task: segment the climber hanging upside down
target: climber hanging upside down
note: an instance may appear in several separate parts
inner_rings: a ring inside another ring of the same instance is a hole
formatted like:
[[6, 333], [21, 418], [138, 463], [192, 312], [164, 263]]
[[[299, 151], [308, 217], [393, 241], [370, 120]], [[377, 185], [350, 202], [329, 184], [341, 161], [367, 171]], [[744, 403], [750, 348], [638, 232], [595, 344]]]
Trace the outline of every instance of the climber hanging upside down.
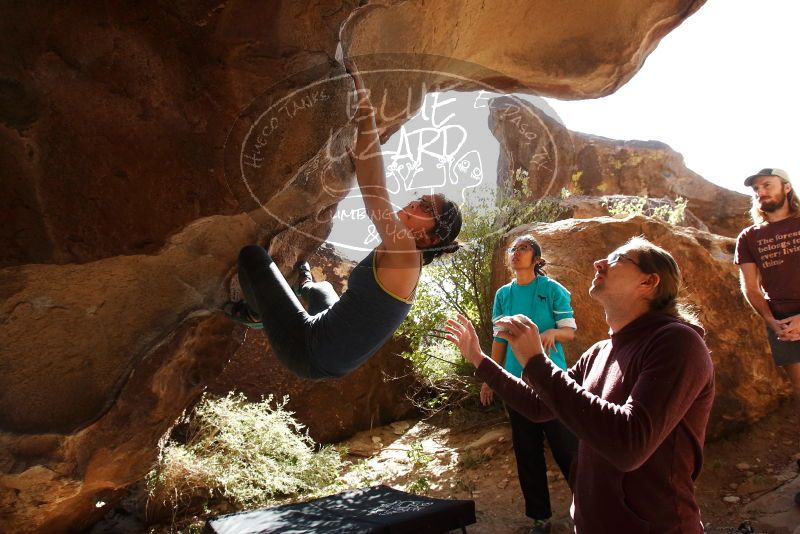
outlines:
[[350, 152], [366, 210], [382, 242], [352, 270], [348, 282], [348, 288], [339, 298], [328, 282], [314, 283], [308, 263], [300, 262], [296, 267], [299, 272], [299, 293], [309, 302], [309, 311], [305, 310], [265, 249], [258, 246], [247, 246], [240, 251], [238, 262], [238, 277], [245, 300], [226, 303], [225, 312], [230, 318], [253, 328], [263, 328], [274, 352], [285, 366], [299, 376], [307, 378], [342, 377], [360, 366], [386, 342], [409, 313], [421, 274], [421, 267], [442, 254], [454, 252], [460, 247], [456, 240], [463, 223], [458, 205], [439, 194], [425, 195], [394, 212], [387, 191], [374, 110], [360, 74], [346, 62], [354, 81], [358, 99], [355, 115], [357, 130], [355, 150]]

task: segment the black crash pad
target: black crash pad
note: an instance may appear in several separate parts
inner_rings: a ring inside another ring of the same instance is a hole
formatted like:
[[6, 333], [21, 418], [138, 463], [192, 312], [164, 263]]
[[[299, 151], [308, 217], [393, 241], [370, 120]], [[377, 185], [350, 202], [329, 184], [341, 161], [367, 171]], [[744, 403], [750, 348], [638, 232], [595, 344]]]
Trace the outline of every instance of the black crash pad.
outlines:
[[207, 520], [204, 534], [255, 534], [278, 533], [286, 534], [315, 533], [371, 533], [402, 534], [444, 533], [456, 529], [463, 529], [476, 521], [474, 501], [437, 499], [414, 495], [384, 486], [377, 486], [342, 493], [307, 502], [231, 514]]

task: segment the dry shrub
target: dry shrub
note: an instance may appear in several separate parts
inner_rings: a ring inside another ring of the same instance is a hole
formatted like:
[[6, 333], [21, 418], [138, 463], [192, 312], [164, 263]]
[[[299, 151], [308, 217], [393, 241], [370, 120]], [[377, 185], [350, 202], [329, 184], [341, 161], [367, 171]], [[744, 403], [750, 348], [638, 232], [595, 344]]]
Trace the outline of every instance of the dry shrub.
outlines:
[[174, 524], [178, 518], [198, 513], [229, 512], [247, 508], [266, 506], [301, 496], [312, 497], [332, 491], [342, 465], [340, 453], [330, 446], [318, 447], [289, 412], [284, 409], [287, 398], [275, 403], [271, 396], [260, 402], [250, 402], [242, 395], [231, 395], [221, 398], [204, 398], [184, 421], [187, 428], [185, 442], [166, 441], [156, 466], [147, 477], [145, 483], [148, 495], [147, 514], [151, 519], [171, 517]]

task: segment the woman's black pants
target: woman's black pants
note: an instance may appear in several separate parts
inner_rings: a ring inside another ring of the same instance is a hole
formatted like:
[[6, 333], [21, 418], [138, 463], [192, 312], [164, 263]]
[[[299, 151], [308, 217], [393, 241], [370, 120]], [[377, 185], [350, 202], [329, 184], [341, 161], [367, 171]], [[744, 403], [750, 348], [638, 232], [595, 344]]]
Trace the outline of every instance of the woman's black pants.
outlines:
[[565, 479], [569, 482], [570, 467], [577, 450], [578, 439], [558, 420], [539, 423], [532, 422], [519, 413], [507, 407], [512, 430], [512, 440], [517, 463], [518, 477], [525, 503], [525, 514], [532, 519], [548, 519], [552, 516], [544, 451], [544, 437], [546, 436], [553, 456]]
[[301, 290], [301, 295], [309, 302], [309, 311], [305, 310], [276, 265], [265, 249], [259, 246], [247, 246], [240, 251], [238, 262], [238, 275], [243, 294], [249, 307], [258, 313], [262, 319], [265, 333], [276, 356], [290, 371], [304, 378], [327, 378], [335, 375], [337, 362], [325, 362], [324, 367], [328, 372], [322, 370], [309, 349], [308, 335], [313, 323], [314, 316], [330, 308], [340, 299], [329, 282], [324, 282], [306, 284]]

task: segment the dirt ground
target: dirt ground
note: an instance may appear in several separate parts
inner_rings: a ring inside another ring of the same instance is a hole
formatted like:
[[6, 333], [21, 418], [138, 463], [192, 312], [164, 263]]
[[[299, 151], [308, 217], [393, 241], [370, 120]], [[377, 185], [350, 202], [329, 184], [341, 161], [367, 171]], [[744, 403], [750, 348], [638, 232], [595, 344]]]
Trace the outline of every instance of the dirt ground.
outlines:
[[[470, 533], [524, 533], [530, 522], [524, 516], [509, 428], [503, 411], [496, 409], [487, 411], [465, 411], [446, 417], [433, 418], [427, 421], [404, 421], [358, 434], [347, 442], [353, 464], [347, 476], [353, 484], [363, 486], [380, 483], [401, 489], [443, 498], [473, 499], [476, 504], [477, 523], [468, 529]], [[706, 444], [704, 469], [695, 486], [707, 532], [729, 532], [748, 520], [756, 532], [774, 534], [800, 534], [800, 508], [792, 503], [794, 494], [800, 490], [797, 461], [800, 457], [800, 416], [791, 402], [786, 402], [779, 410], [744, 432], [726, 439]], [[551, 502], [554, 512], [552, 533], [572, 532], [569, 516], [571, 497], [567, 486], [548, 451]]]
[[[518, 534], [528, 531], [531, 522], [526, 518], [517, 479], [509, 424], [501, 408], [462, 410], [451, 415], [420, 421], [415, 420], [401, 421], [358, 434], [345, 443], [350, 452], [345, 478], [349, 487], [356, 488], [379, 484], [440, 498], [470, 499], [475, 500], [477, 523], [467, 528], [470, 534]], [[792, 402], [786, 402], [779, 410], [740, 434], [706, 444], [703, 471], [696, 484], [696, 495], [702, 511], [702, 518], [708, 533], [800, 534], [800, 506], [794, 505], [794, 495], [800, 491], [798, 464], [800, 457], [800, 415]], [[133, 503], [137, 500], [134, 492], [129, 503], [131, 510], [121, 505], [87, 532], [91, 534], [154, 534], [199, 531], [206, 520], [197, 517], [183, 520], [171, 525], [143, 525], [135, 516]], [[571, 498], [568, 487], [548, 452], [547, 464], [553, 513], [552, 534], [564, 534], [573, 532], [569, 512]], [[748, 520], [754, 530], [738, 530], [739, 525]]]

